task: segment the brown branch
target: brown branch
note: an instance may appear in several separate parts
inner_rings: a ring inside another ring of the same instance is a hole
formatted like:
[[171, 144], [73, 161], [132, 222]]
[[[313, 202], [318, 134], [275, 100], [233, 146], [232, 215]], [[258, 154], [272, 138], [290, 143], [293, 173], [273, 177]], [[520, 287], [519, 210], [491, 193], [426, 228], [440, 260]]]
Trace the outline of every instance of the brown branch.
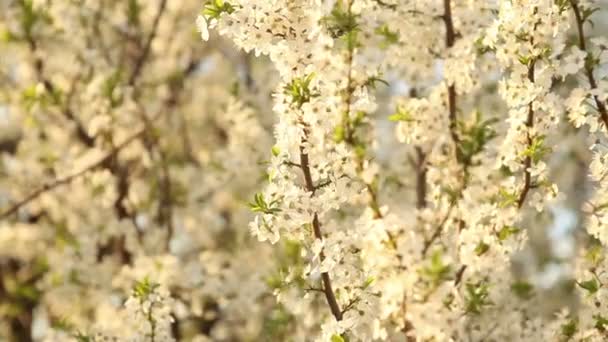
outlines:
[[[455, 145], [456, 151], [459, 149], [460, 141], [457, 131], [457, 103], [456, 88], [454, 84], [450, 84], [448, 87], [448, 100], [449, 122], [449, 128], [451, 137]], [[442, 17], [444, 21], [446, 29], [446, 45], [448, 49], [453, 47], [456, 37], [453, 23], [451, 7], [451, 0], [444, 0], [444, 13]], [[457, 151], [457, 159], [460, 161], [460, 154]]]
[[415, 167], [416, 175], [416, 206], [418, 209], [422, 209], [426, 207], [427, 179], [426, 156], [421, 147], [417, 146], [415, 147], [416, 155]]
[[[570, 0], [571, 5], [576, 19], [577, 24], [579, 47], [583, 52], [589, 53], [586, 48], [584, 28], [584, 22], [578, 5], [579, 5], [577, 0]], [[594, 100], [606, 129], [608, 130], [608, 112], [605, 105], [603, 101], [601, 101], [597, 95], [593, 95]], [[594, 76], [593, 71], [593, 67], [591, 64], [585, 63], [585, 72], [589, 82], [591, 89], [597, 89], [597, 83]]]
[[429, 239], [425, 241], [422, 251], [423, 258], [427, 253], [430, 247], [436, 239], [440, 236], [442, 231], [450, 216], [451, 212], [455, 206], [455, 205], [453, 202], [448, 209], [448, 210], [446, 214]]
[[45, 65], [43, 59], [38, 56], [39, 49], [36, 40], [30, 35], [26, 35], [26, 40], [34, 59], [34, 67], [38, 81], [42, 83], [46, 91], [50, 94], [54, 104], [60, 107], [61, 113], [69, 120], [75, 124], [78, 139], [87, 147], [93, 147], [95, 141], [94, 137], [90, 136], [82, 123], [74, 114], [70, 107], [70, 100], [75, 88], [73, 87], [62, 109], [59, 99], [56, 98], [57, 90], [50, 79], [46, 78], [45, 73]]
[[451, 5], [451, 0], [444, 0], [444, 13], [442, 17], [445, 23], [446, 29], [446, 44], [448, 48], [453, 46], [455, 41], [455, 34], [453, 22], [452, 18]]
[[103, 157], [96, 162], [81, 170], [65, 177], [56, 179], [50, 183], [45, 184], [5, 210], [0, 213], [0, 218], [5, 218], [16, 212], [21, 208], [42, 195], [59, 187], [68, 184], [97, 168], [103, 167], [118, 154], [118, 152], [140, 137], [145, 131], [142, 129], [128, 138], [120, 144], [115, 147]]
[[[343, 315], [334, 293], [331, 283], [331, 279], [328, 272], [321, 273], [323, 286], [323, 290], [328, 304], [333, 315], [337, 321], [342, 321]], [[300, 163], [304, 178], [307, 191], [312, 194], [315, 189], [312, 178], [310, 169], [308, 152], [307, 154], [304, 149], [304, 144], [306, 144], [306, 138], [304, 138], [300, 147]], [[319, 240], [323, 240], [323, 236], [321, 230], [321, 226], [318, 218], [318, 214], [314, 213], [312, 222], [314, 237]], [[321, 262], [326, 258], [322, 250], [319, 255]]]
[[152, 29], [145, 43], [143, 51], [140, 55], [135, 62], [135, 66], [128, 80], [128, 85], [133, 86], [136, 82], [138, 77], [139, 77], [150, 52], [152, 43], [156, 36], [159, 23], [162, 16], [166, 8], [167, 0], [161, 0], [158, 11], [153, 21]]
[[[518, 208], [521, 208], [523, 205], [531, 187], [531, 173], [529, 169], [532, 165], [532, 157], [527, 155], [524, 161], [524, 186], [520, 195], [517, 202]], [[532, 128], [534, 124], [534, 118], [533, 101], [528, 104], [528, 112], [527, 119], [525, 124], [528, 129]], [[532, 59], [528, 68], [528, 80], [533, 83], [535, 82], [535, 65], [536, 59]], [[530, 133], [528, 130], [527, 135], [527, 144], [529, 147], [533, 143], [533, 139], [530, 135]]]

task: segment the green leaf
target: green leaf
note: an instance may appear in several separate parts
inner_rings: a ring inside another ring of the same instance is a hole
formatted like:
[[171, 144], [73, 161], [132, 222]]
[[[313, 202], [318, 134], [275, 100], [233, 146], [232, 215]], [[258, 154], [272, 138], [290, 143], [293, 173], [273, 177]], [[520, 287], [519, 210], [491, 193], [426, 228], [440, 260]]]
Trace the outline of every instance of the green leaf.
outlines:
[[345, 135], [345, 130], [343, 125], [339, 125], [334, 128], [333, 137], [334, 142], [339, 143], [343, 141], [344, 141]]
[[331, 342], [345, 342], [344, 338], [342, 336], [334, 334], [331, 338]]
[[518, 193], [514, 192], [510, 192], [503, 188], [502, 187], [499, 191], [499, 202], [498, 204], [501, 208], [505, 208], [510, 206], [515, 205], [518, 203], [519, 197]]
[[93, 342], [93, 338], [88, 335], [81, 332], [77, 332], [73, 337], [75, 338], [77, 342]]
[[604, 332], [606, 331], [606, 327], [608, 324], [608, 319], [607, 319], [603, 316], [601, 314], [597, 314], [592, 316], [595, 321], [595, 323], [594, 327], [600, 331], [600, 332]]
[[67, 332], [71, 332], [74, 328], [74, 326], [66, 317], [62, 317], [60, 318], [52, 321], [52, 325], [51, 323], [53, 329]]
[[211, 2], [204, 5], [202, 13], [207, 19], [218, 19], [222, 13], [226, 13], [231, 14], [235, 11], [235, 7], [230, 3], [223, 0], [211, 0]]
[[118, 69], [105, 79], [103, 83], [101, 92], [103, 96], [107, 98], [110, 102], [111, 107], [114, 108], [121, 104], [123, 100], [122, 96], [121, 96], [115, 91], [118, 87], [122, 79], [122, 70]]
[[475, 156], [484, 150], [485, 146], [493, 139], [498, 136], [492, 126], [492, 125], [498, 121], [496, 118], [492, 118], [484, 120], [480, 111], [476, 111], [472, 121], [468, 123], [461, 121], [458, 122], [458, 135], [461, 136], [459, 145], [457, 147], [457, 155], [459, 162], [460, 162], [466, 165], [471, 165]]
[[601, 10], [600, 9], [599, 7], [595, 7], [593, 8], [586, 8], [582, 9], [582, 16], [581, 14], [582, 20], [583, 22], [588, 21], [588, 20], [591, 16], [591, 15], [597, 11]]
[[547, 153], [551, 151], [551, 149], [544, 146], [545, 135], [541, 135], [533, 138], [531, 144], [522, 152], [522, 156], [529, 157], [534, 164], [538, 163]]
[[312, 92], [310, 88], [310, 84], [316, 74], [312, 73], [304, 77], [297, 77], [283, 87], [284, 94], [291, 97], [292, 103], [296, 104], [299, 109], [302, 105], [310, 101], [311, 98], [319, 96], [320, 94]]
[[480, 241], [475, 248], [474, 251], [477, 256], [480, 256], [484, 254], [489, 250], [490, 246], [490, 245], [485, 243], [482, 241]]
[[480, 314], [483, 308], [492, 304], [488, 299], [489, 293], [489, 285], [483, 281], [478, 283], [468, 283], [465, 285], [466, 289], [465, 300], [465, 310], [467, 313]]
[[450, 265], [443, 262], [442, 254], [441, 250], [435, 250], [431, 256], [430, 264], [421, 270], [423, 276], [424, 276], [435, 286], [436, 286], [443, 281], [449, 279], [451, 269]]
[[528, 66], [530, 63], [532, 59], [532, 57], [530, 56], [520, 56], [519, 55], [518, 60], [522, 65]]
[[367, 278], [362, 287], [364, 289], [366, 289], [376, 280], [375, 277], [371, 276]]
[[137, 0], [128, 0], [127, 9], [127, 15], [128, 23], [132, 26], [139, 26], [140, 22], [139, 18], [141, 10], [141, 6], [139, 4]]
[[365, 86], [371, 87], [372, 89], [376, 89], [376, 83], [380, 83], [385, 85], [386, 86], [390, 86], [390, 84], [385, 80], [377, 76], [372, 76], [367, 79], [365, 83]]
[[280, 152], [280, 148], [276, 145], [271, 148], [272, 155], [276, 157], [279, 156]]
[[533, 296], [533, 292], [534, 288], [533, 285], [527, 282], [523, 281], [517, 281], [511, 285], [511, 291], [512, 291], [521, 299], [529, 299]]
[[256, 193], [254, 196], [254, 201], [248, 204], [250, 208], [253, 212], [259, 212], [267, 214], [273, 214], [277, 213], [281, 211], [281, 209], [275, 206], [280, 202], [278, 200], [274, 200], [269, 203], [266, 202], [262, 193]]
[[477, 38], [474, 43], [474, 46], [476, 50], [477, 54], [482, 55], [489, 52], [495, 51], [495, 48], [490, 47], [483, 44], [483, 36], [478, 38]]
[[414, 119], [411, 115], [406, 109], [401, 106], [398, 106], [397, 109], [396, 113], [393, 114], [388, 117], [389, 120], [395, 122], [401, 121], [408, 122], [414, 121]]
[[149, 278], [149, 277], [146, 276], [143, 280], [136, 282], [136, 283], [133, 288], [133, 295], [137, 298], [143, 301], [148, 298], [149, 295], [153, 293], [154, 290], [160, 286], [159, 284], [151, 282]]
[[578, 322], [576, 319], [572, 319], [562, 325], [561, 327], [561, 331], [562, 335], [567, 339], [565, 340], [570, 340], [576, 333], [578, 330]]
[[596, 239], [594, 239], [590, 244], [585, 255], [585, 259], [594, 265], [598, 265], [604, 258], [604, 248], [601, 243]]
[[359, 15], [353, 13], [348, 9], [343, 8], [342, 2], [338, 1], [334, 6], [330, 14], [322, 19], [322, 22], [330, 34], [334, 38], [342, 38], [346, 36], [351, 36], [345, 40], [350, 40], [349, 49], [355, 46], [350, 44], [356, 44], [357, 34], [359, 30], [359, 25], [357, 21]]
[[513, 235], [518, 234], [521, 230], [522, 229], [512, 226], [503, 226], [503, 227], [497, 234], [499, 241], [504, 241]]
[[594, 278], [591, 279], [586, 281], [581, 282], [577, 282], [578, 286], [579, 286], [587, 291], [588, 291], [589, 295], [591, 295], [597, 292], [601, 286], [599, 282]]
[[375, 33], [383, 37], [384, 38], [382, 44], [381, 43], [381, 48], [386, 48], [391, 45], [394, 44], [398, 43], [399, 39], [399, 33], [395, 31], [391, 31], [388, 26], [387, 24], [383, 24], [383, 25], [375, 29]]

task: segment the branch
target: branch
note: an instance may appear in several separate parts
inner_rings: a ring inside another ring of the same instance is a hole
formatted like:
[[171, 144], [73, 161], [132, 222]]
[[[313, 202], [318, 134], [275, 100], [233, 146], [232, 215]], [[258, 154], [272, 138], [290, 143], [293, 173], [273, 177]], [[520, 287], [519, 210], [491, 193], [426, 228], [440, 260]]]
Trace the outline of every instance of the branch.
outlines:
[[425, 164], [426, 155], [423, 152], [421, 147], [417, 146], [415, 148], [417, 159], [415, 163], [416, 179], [416, 196], [417, 200], [416, 203], [416, 207], [419, 209], [425, 208], [427, 204], [426, 201], [427, 184], [426, 186], [427, 170]]
[[[584, 23], [578, 4], [578, 0], [570, 0], [571, 5], [576, 19], [578, 33], [579, 47], [583, 52], [589, 53], [586, 48], [584, 28]], [[608, 112], [604, 103], [599, 98], [597, 95], [593, 95], [594, 100], [606, 129], [608, 130]], [[597, 83], [594, 76], [593, 71], [593, 65], [585, 63], [585, 72], [589, 82], [591, 89], [597, 89]]]
[[[343, 314], [337, 301], [331, 284], [331, 280], [328, 272], [324, 272], [320, 275], [322, 276], [323, 289], [327, 302], [333, 315], [337, 321], [341, 321], [343, 317]], [[313, 193], [315, 189], [312, 178], [311, 173], [308, 154], [304, 152], [304, 145], [306, 142], [306, 138], [303, 138], [302, 143], [300, 146], [300, 165], [304, 176], [306, 188], [308, 192]], [[314, 213], [312, 224], [315, 238], [319, 240], [323, 239], [321, 228], [317, 213]], [[321, 263], [325, 258], [324, 252], [320, 251], [320, 257]]]
[[[524, 186], [520, 195], [517, 202], [518, 208], [522, 207], [524, 203], [528, 193], [531, 187], [531, 173], [529, 169], [532, 165], [532, 156], [526, 156], [524, 163]], [[528, 104], [528, 114], [526, 122], [526, 127], [530, 129], [533, 127], [534, 122], [534, 118], [533, 101]], [[535, 82], [535, 65], [536, 59], [532, 59], [532, 60], [528, 68], [528, 80], [533, 83]], [[533, 140], [528, 130], [527, 135], [527, 142], [528, 146], [532, 146]]]
[[70, 183], [74, 180], [97, 168], [104, 167], [108, 161], [115, 157], [118, 153], [121, 150], [140, 137], [145, 132], [144, 128], [128, 138], [120, 144], [115, 147], [103, 157], [96, 162], [77, 172], [62, 178], [59, 178], [50, 183], [44, 185], [31, 193], [21, 200], [14, 204], [12, 206], [0, 213], [0, 218], [5, 218], [13, 214], [21, 208], [42, 195], [59, 187]]
[[135, 62], [135, 66], [129, 78], [128, 83], [129, 85], [133, 86], [137, 80], [141, 73], [143, 67], [146, 61], [150, 51], [152, 42], [156, 36], [159, 23], [162, 16], [166, 8], [167, 0], [161, 0], [158, 11], [153, 21], [152, 30], [148, 36], [142, 53]]
[[[34, 67], [38, 81], [42, 83], [46, 91], [51, 94], [51, 98], [56, 105], [60, 107], [61, 104], [54, 94], [56, 94], [57, 90], [51, 81], [44, 76], [45, 65], [43, 60], [38, 55], [38, 44], [31, 35], [26, 35], [26, 40], [31, 52], [34, 57]], [[94, 145], [95, 139], [88, 134], [83, 124], [74, 114], [70, 107], [70, 99], [74, 92], [75, 86], [73, 86], [64, 105], [60, 110], [64, 116], [75, 124], [78, 139], [87, 147], [93, 147]]]
[[[456, 89], [454, 84], [448, 85], [448, 99], [449, 121], [449, 128], [451, 137], [455, 145], [456, 151], [458, 150], [460, 144], [460, 140], [457, 133], [457, 115], [456, 111], [457, 107], [456, 100]], [[451, 0], [444, 0], [444, 13], [442, 17], [444, 21], [446, 29], [446, 45], [448, 49], [453, 46], [456, 38], [453, 24], [451, 8]], [[457, 152], [457, 158], [460, 161], [459, 153]]]
[[450, 205], [446, 214], [440, 223], [437, 227], [432, 235], [429, 240], [425, 241], [422, 252], [423, 257], [425, 257], [430, 247], [436, 239], [440, 236], [443, 229], [450, 216], [451, 212], [455, 206], [455, 202]]

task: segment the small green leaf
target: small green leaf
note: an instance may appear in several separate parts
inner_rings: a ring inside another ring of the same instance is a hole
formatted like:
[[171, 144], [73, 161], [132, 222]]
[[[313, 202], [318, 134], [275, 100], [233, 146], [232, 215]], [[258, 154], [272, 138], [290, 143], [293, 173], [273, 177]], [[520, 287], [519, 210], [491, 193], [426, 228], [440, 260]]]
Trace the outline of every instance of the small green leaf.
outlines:
[[505, 208], [510, 206], [515, 205], [518, 203], [519, 196], [518, 193], [514, 192], [510, 192], [503, 188], [502, 187], [499, 191], [499, 200], [498, 204], [501, 208]]
[[367, 289], [375, 280], [375, 277], [371, 276], [367, 278], [362, 287], [363, 289]]
[[504, 241], [510, 237], [511, 236], [517, 234], [522, 230], [518, 228], [513, 226], [503, 226], [503, 227], [497, 234], [499, 241]]
[[359, 15], [352, 13], [349, 9], [345, 9], [339, 0], [334, 6], [330, 14], [322, 19], [322, 22], [325, 26], [333, 38], [342, 38], [347, 42], [349, 49], [353, 48], [356, 44], [357, 34], [359, 30], [359, 25], [357, 21]]
[[598, 265], [604, 258], [604, 249], [602, 244], [598, 240], [594, 239], [590, 244], [585, 255], [586, 260], [593, 264], [594, 265]]
[[372, 76], [367, 79], [364, 85], [373, 89], [376, 89], [376, 84], [379, 83], [383, 84], [388, 87], [390, 85], [387, 81], [376, 76]]
[[320, 94], [312, 92], [310, 88], [310, 84], [316, 74], [312, 73], [306, 76], [302, 77], [297, 77], [291, 80], [291, 82], [287, 84], [283, 87], [284, 94], [291, 97], [291, 102], [296, 104], [299, 109], [304, 104], [308, 102], [312, 99], [311, 98], [319, 96]]
[[281, 209], [275, 206], [280, 202], [278, 200], [274, 200], [269, 203], [266, 202], [262, 193], [256, 193], [254, 196], [254, 201], [248, 204], [250, 208], [253, 212], [259, 212], [267, 214], [273, 214], [277, 213], [281, 211]]
[[475, 248], [474, 251], [477, 256], [480, 256], [484, 254], [489, 250], [490, 246], [490, 245], [485, 243], [482, 241], [480, 241]]
[[595, 321], [595, 323], [594, 327], [599, 330], [599, 331], [604, 332], [606, 331], [606, 327], [608, 324], [608, 319], [599, 314], [597, 314], [592, 316]]
[[483, 281], [478, 283], [468, 283], [465, 285], [466, 289], [466, 293], [465, 297], [466, 305], [465, 310], [467, 313], [480, 314], [483, 308], [492, 304], [492, 302], [488, 300], [489, 294], [489, 285]]
[[390, 115], [388, 119], [391, 121], [395, 122], [402, 121], [409, 122], [414, 121], [414, 119], [409, 112], [405, 110], [406, 109], [398, 105], [396, 113]]
[[522, 156], [530, 158], [533, 163], [538, 163], [547, 153], [551, 151], [551, 149], [544, 146], [545, 135], [541, 135], [533, 138], [531, 144], [522, 152]]
[[272, 155], [276, 157], [279, 156], [280, 152], [280, 148], [276, 145], [271, 148]]
[[344, 338], [342, 336], [334, 334], [331, 338], [331, 342], [345, 342]]
[[344, 141], [345, 136], [344, 127], [343, 125], [339, 125], [334, 128], [333, 137], [334, 142], [339, 143], [343, 141]]
[[562, 325], [561, 327], [561, 331], [562, 335], [567, 339], [565, 340], [570, 340], [576, 333], [578, 330], [578, 321], [574, 319], [572, 319]]
[[511, 285], [511, 289], [519, 298], [524, 299], [529, 299], [532, 297], [534, 288], [533, 285], [527, 282], [523, 281], [520, 281], [516, 282]]
[[213, 0], [205, 5], [204, 5], [202, 13], [207, 19], [218, 19], [222, 13], [226, 13], [231, 14], [235, 11], [235, 7], [230, 3], [223, 0]]
[[386, 48], [391, 45], [394, 44], [398, 43], [399, 39], [399, 33], [395, 31], [391, 31], [386, 23], [383, 25], [375, 29], [375, 33], [383, 37], [384, 38], [382, 44], [381, 43], [381, 48]]
[[444, 263], [441, 250], [435, 250], [431, 256], [430, 264], [421, 270], [423, 276], [424, 276], [435, 286], [436, 286], [443, 281], [449, 279], [451, 268], [449, 264]]
[[595, 293], [599, 290], [600, 286], [599, 282], [594, 278], [591, 279], [586, 281], [581, 282], [577, 282], [578, 286], [579, 286], [589, 292], [590, 296], [591, 295]]
[[151, 282], [149, 278], [150, 277], [146, 277], [142, 280], [137, 282], [134, 286], [132, 291], [134, 296], [142, 301], [146, 299], [149, 295], [153, 293], [155, 289], [159, 287], [160, 285], [156, 283]]

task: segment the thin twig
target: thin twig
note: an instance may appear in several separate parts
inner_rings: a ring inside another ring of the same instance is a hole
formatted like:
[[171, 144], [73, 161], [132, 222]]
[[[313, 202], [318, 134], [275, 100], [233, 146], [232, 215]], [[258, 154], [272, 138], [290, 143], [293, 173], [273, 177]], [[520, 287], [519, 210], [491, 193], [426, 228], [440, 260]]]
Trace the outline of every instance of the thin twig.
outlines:
[[[343, 315], [334, 293], [331, 283], [331, 279], [328, 272], [321, 273], [324, 293], [328, 304], [333, 315], [337, 321], [342, 321]], [[315, 189], [312, 178], [309, 162], [309, 158], [303, 146], [306, 142], [305, 138], [304, 138], [300, 147], [300, 165], [304, 176], [306, 188], [308, 192], [313, 193]], [[313, 216], [312, 227], [313, 225], [313, 232], [316, 239], [323, 240], [323, 236], [321, 230], [321, 226], [318, 218], [318, 214], [315, 212]], [[319, 257], [322, 262], [325, 258], [324, 252], [321, 250]]]
[[152, 29], [147, 39], [142, 53], [139, 57], [135, 62], [135, 66], [128, 80], [129, 85], [134, 85], [141, 73], [143, 67], [145, 63], [150, 52], [152, 43], [156, 35], [160, 20], [166, 8], [167, 0], [161, 0], [158, 11], [153, 21]]
[[[528, 155], [524, 160], [524, 186], [522, 190], [518, 199], [517, 204], [518, 208], [521, 208], [523, 205], [531, 187], [531, 173], [530, 169], [532, 165], [532, 157]], [[534, 115], [533, 102], [528, 103], [528, 112], [527, 119], [525, 124], [528, 129], [532, 128], [534, 124]], [[534, 84], [535, 78], [535, 59], [532, 60], [528, 68], [528, 80]], [[529, 135], [531, 134], [528, 130], [527, 135], [527, 143], [529, 147], [533, 142], [533, 138]]]
[[11, 206], [7, 209], [0, 213], [0, 218], [5, 218], [16, 212], [21, 208], [42, 195], [59, 187], [68, 184], [93, 170], [104, 166], [108, 161], [116, 156], [118, 152], [140, 137], [145, 132], [144, 128], [128, 138], [120, 144], [115, 147], [111, 151], [94, 163], [75, 173], [55, 180], [42, 186]]
[[[450, 135], [455, 145], [456, 151], [458, 151], [460, 140], [457, 131], [457, 103], [456, 88], [453, 83], [448, 86], [448, 100], [449, 122]], [[444, 0], [444, 13], [442, 17], [444, 21], [446, 29], [446, 45], [448, 49], [454, 46], [456, 36], [455, 34], [451, 9], [451, 0]], [[459, 155], [457, 152], [457, 158]]]
[[[584, 28], [584, 22], [579, 8], [579, 4], [577, 0], [570, 0], [571, 5], [576, 19], [578, 32], [579, 48], [583, 51], [588, 53], [586, 46]], [[608, 112], [604, 103], [597, 95], [592, 95], [606, 129], [608, 130]], [[585, 63], [585, 72], [589, 82], [591, 89], [597, 89], [597, 83], [594, 76], [593, 71], [593, 67], [591, 64]]]

